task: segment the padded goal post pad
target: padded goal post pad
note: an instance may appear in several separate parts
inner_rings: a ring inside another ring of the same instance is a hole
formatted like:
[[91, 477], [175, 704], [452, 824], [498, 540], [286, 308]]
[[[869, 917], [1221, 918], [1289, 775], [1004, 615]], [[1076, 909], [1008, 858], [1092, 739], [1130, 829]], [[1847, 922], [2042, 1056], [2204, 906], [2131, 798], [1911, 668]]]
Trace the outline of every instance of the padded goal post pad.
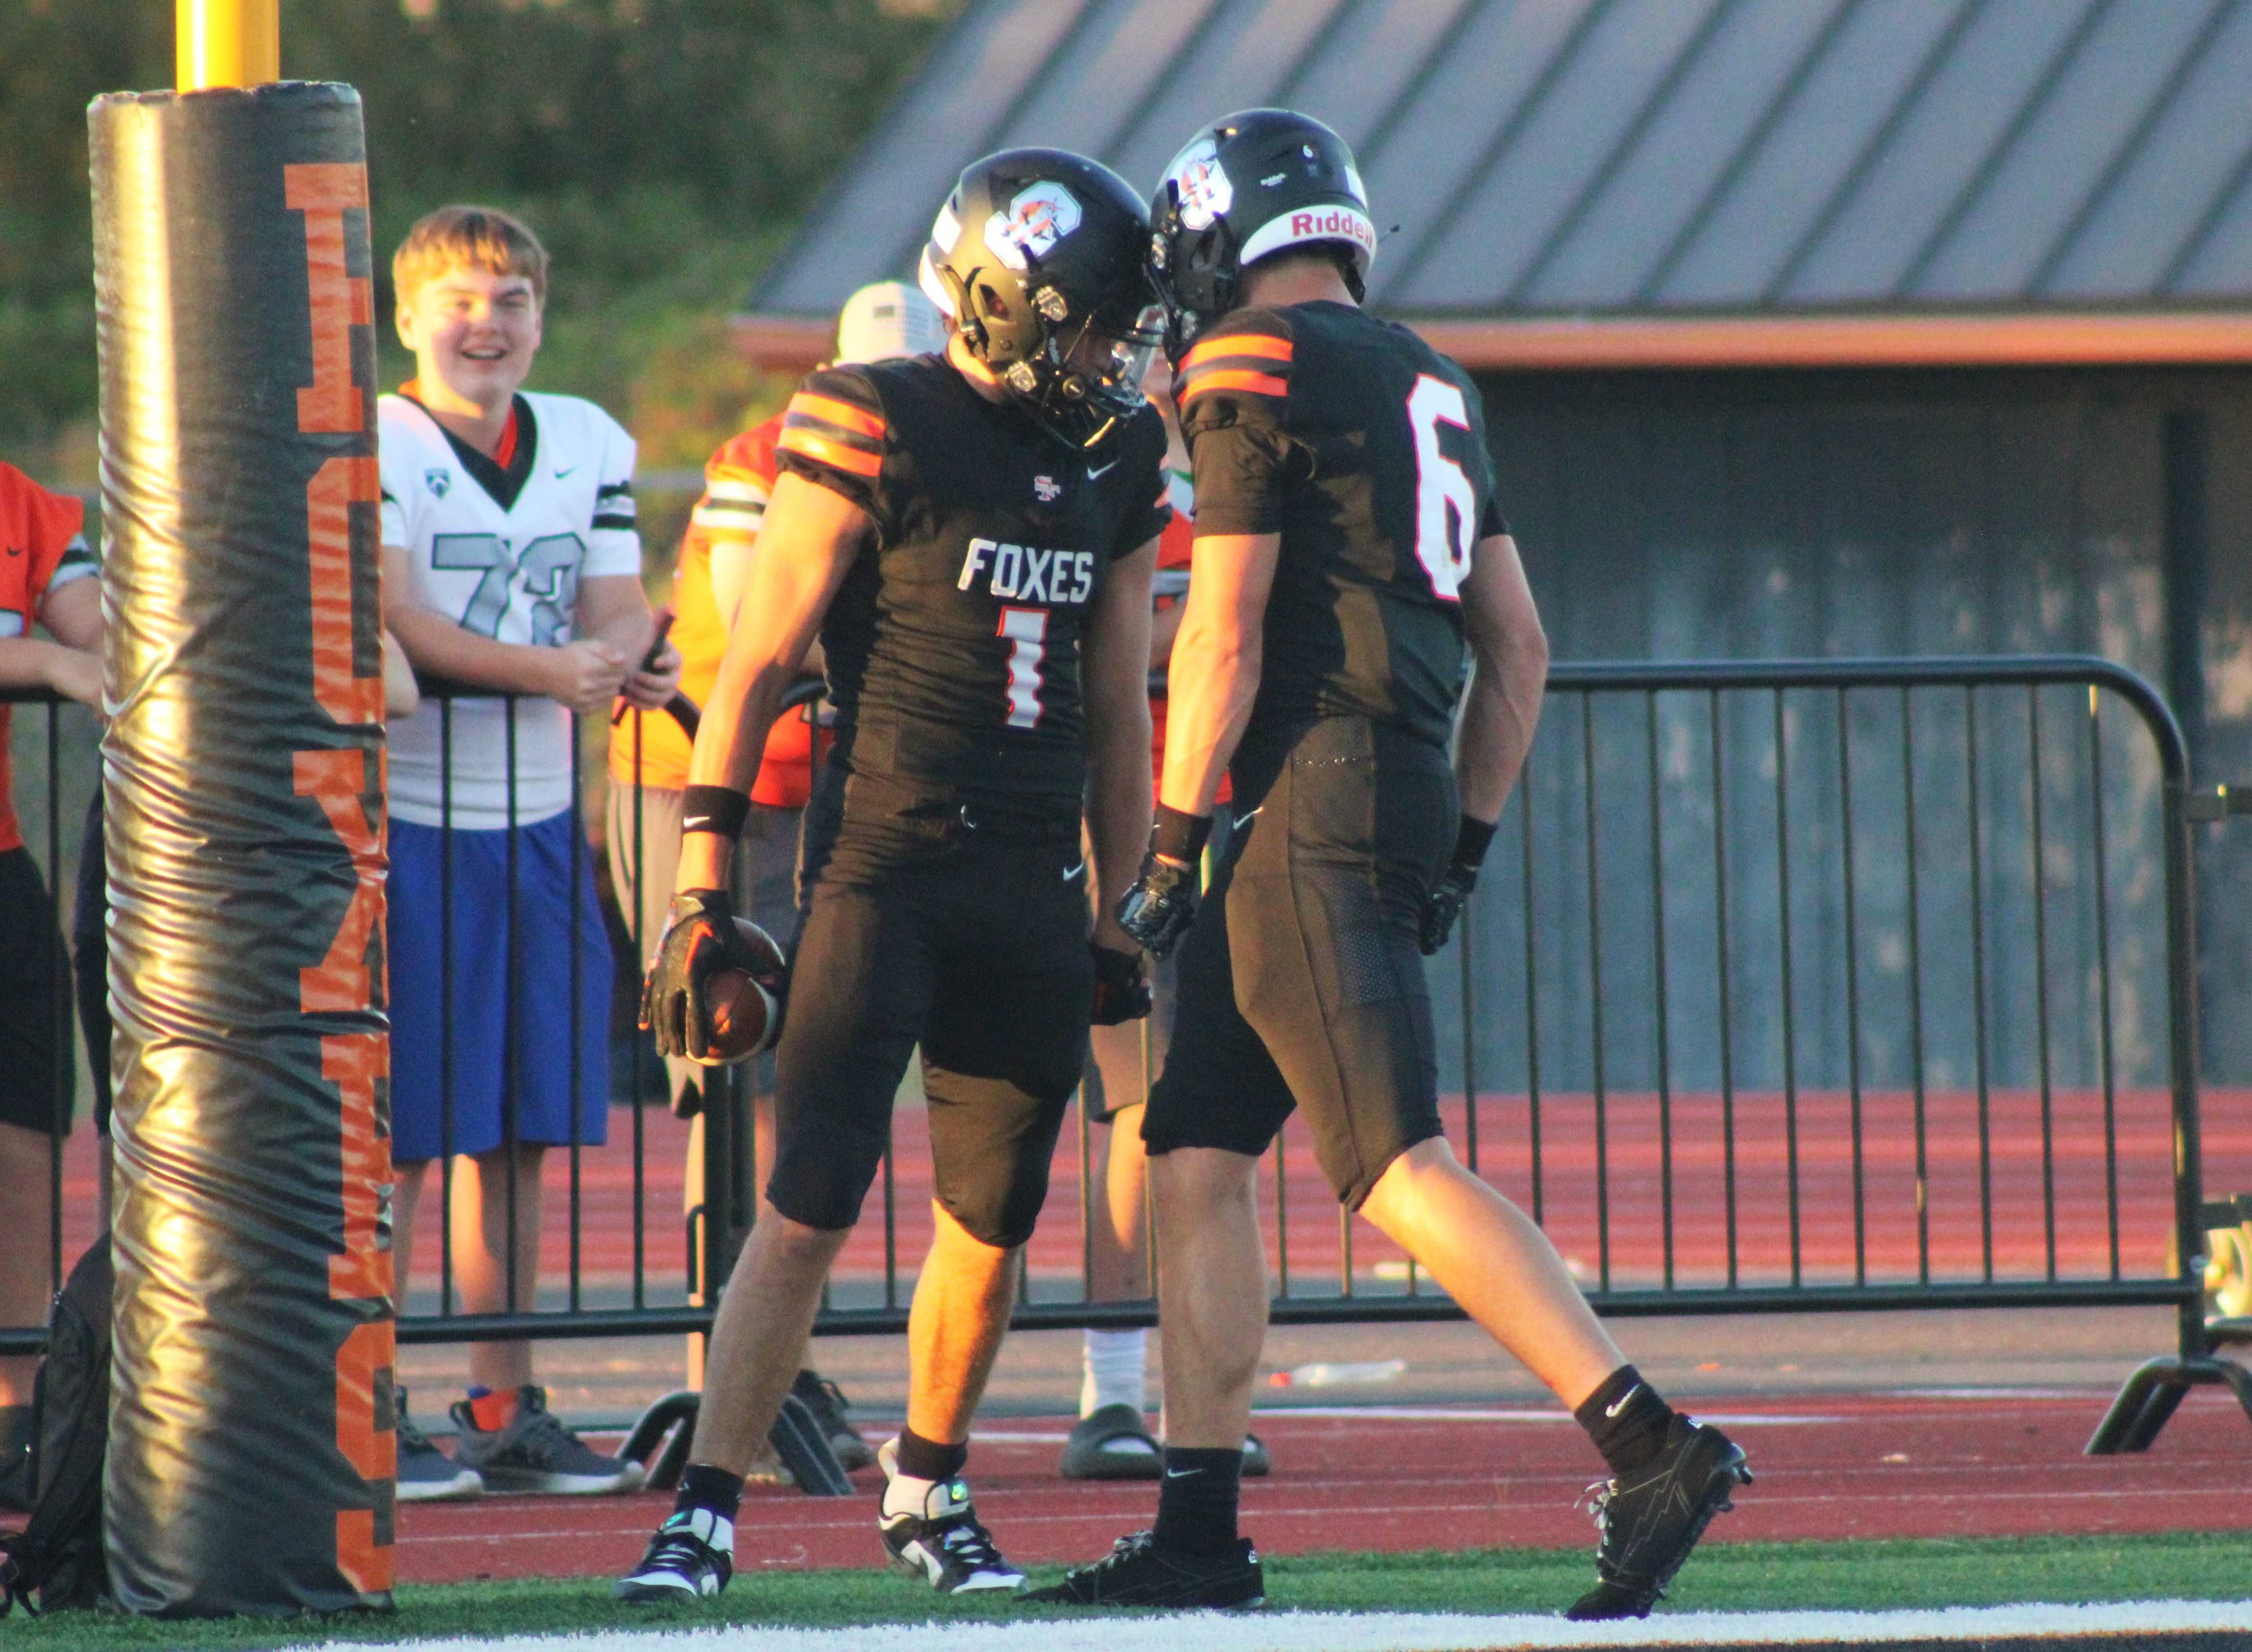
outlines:
[[108, 1555], [118, 1604], [138, 1614], [282, 1615], [389, 1604], [393, 1509], [392, 1302], [380, 1202], [389, 1176], [382, 908], [383, 790], [372, 275], [360, 101], [350, 87], [286, 82], [250, 89], [105, 95], [89, 108], [101, 378], [108, 732], [104, 745], [111, 989], [116, 1026], [115, 1395], [105, 1489]]

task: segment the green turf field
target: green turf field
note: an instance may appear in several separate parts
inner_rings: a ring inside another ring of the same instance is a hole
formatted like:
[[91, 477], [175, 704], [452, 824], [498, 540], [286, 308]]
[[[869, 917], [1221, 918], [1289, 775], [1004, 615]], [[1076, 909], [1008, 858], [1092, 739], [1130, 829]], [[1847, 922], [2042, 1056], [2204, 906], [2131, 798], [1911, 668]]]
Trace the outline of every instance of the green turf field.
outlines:
[[[2164, 1599], [2239, 1599], [2252, 1592], [2252, 1571], [2242, 1533], [2119, 1537], [1730, 1544], [1704, 1550], [1677, 1582], [1670, 1605], [1682, 1609], [1828, 1608], [1857, 1609]], [[1033, 1618], [1039, 1610], [986, 1600], [974, 1605], [942, 1600], [904, 1579], [869, 1570], [740, 1576], [723, 1600], [702, 1609], [628, 1612], [610, 1603], [608, 1579], [401, 1588], [397, 1614], [274, 1625], [250, 1621], [159, 1622], [90, 1614], [11, 1619], [2, 1631], [9, 1644], [45, 1652], [106, 1652], [106, 1649], [274, 1647], [338, 1639], [376, 1642], [740, 1621], [816, 1627], [954, 1618]], [[1269, 1601], [1283, 1609], [1554, 1612], [1589, 1584], [1589, 1555], [1576, 1550], [1308, 1556], [1268, 1561]]]

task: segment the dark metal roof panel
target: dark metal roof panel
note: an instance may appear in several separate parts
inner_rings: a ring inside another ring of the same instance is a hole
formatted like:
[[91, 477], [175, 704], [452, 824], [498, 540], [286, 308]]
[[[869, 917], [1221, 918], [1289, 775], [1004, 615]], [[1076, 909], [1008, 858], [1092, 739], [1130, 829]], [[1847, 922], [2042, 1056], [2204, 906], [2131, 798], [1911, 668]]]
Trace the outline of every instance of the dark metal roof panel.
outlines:
[[1764, 298], [1783, 274], [1795, 252], [1816, 235], [1862, 165], [1877, 152], [1919, 79], [1945, 51], [1951, 34], [1978, 0], [1857, 0], [1706, 215], [1643, 299], [1651, 307], [1741, 305]]
[[1778, 295], [1788, 304], [1868, 303], [1894, 298], [1931, 238], [1947, 229], [1960, 203], [1980, 185], [1987, 168], [2072, 50], [2091, 9], [2087, 0], [1988, 0], [1928, 83], [1818, 242], [1806, 252]]
[[1567, 231], [1547, 246], [1510, 297], [1532, 308], [1620, 307], [1632, 301], [1694, 218], [1843, 8], [1844, 0], [1811, 5], [1806, 0], [1730, 0], [1679, 82]]
[[2220, 5], [2182, 0], [2158, 5], [2117, 1], [2099, 8], [2068, 64], [1956, 222], [1933, 246], [1905, 287], [1915, 297], [1957, 302], [1994, 292], [2028, 290], [2086, 206], [2099, 199], [2109, 177], [2126, 157], [2174, 82], [2177, 71]]
[[[1276, 100], [1327, 121], [1355, 149], [1366, 175], [1375, 140], [1388, 115], [1428, 96], [1428, 87], [1423, 77], [1435, 51], [1477, 0], [1352, 0], [1320, 42], [1318, 52], [1300, 66], [1289, 85], [1277, 89]], [[1211, 116], [1192, 116], [1192, 124]]]
[[[1597, 182], [1615, 147], [1634, 136], [1652, 99], [1661, 95], [1716, 11], [1720, 0], [1671, 0], [1661, 7], [1625, 0], [1601, 0], [1564, 45], [1560, 60], [1529, 90], [1523, 107], [1509, 111], [1503, 144], [1470, 189], [1455, 202], [1382, 288], [1382, 302], [1413, 309], [1454, 309], [1496, 307], [1509, 295], [1588, 187]], [[1517, 17], [1549, 11], [1548, 6], [1528, 3], [1511, 9]], [[1458, 111], [1456, 132], [1474, 131], [1466, 110]]]
[[1491, 147], [1511, 143], [1519, 128], [1512, 117], [1539, 108], [1542, 90], [1581, 31], [1611, 0], [1547, 0], [1535, 5], [1515, 0], [1484, 0], [1463, 13], [1446, 35], [1432, 43], [1428, 65], [1380, 128], [1359, 146], [1358, 158], [1380, 234], [1397, 224], [1400, 233], [1385, 235], [1371, 273], [1370, 294], [1376, 303], [1414, 302], [1399, 296], [1419, 260], [1455, 215], [1456, 200], [1476, 184]]
[[2221, 8], [2218, 25], [2161, 108], [2146, 137], [2040, 286], [2043, 295], [2063, 300], [2102, 300], [2120, 293], [2163, 291], [2170, 271], [2252, 147], [2242, 117], [2252, 83], [2252, 6], [2232, 2]]
[[1192, 48], [1178, 58], [1106, 159], [1138, 190], [1146, 193], [1192, 131], [1222, 113], [1272, 104], [1303, 62], [1321, 49], [1321, 36], [1345, 4], [1345, 0], [1227, 0], [1207, 18]]
[[860, 284], [912, 273], [899, 264], [901, 247], [917, 247], [964, 163], [990, 148], [984, 136], [1044, 66], [1083, 8], [1078, 0], [1039, 0], [1039, 3], [975, 5], [942, 35], [924, 66], [817, 208], [751, 299], [751, 309], [787, 313], [832, 313]]
[[1069, 149], [1109, 162], [1119, 146], [1130, 139], [1140, 108], [1169, 72], [1176, 57], [1190, 46], [1215, 0], [1095, 0], [1040, 70], [1007, 122], [988, 135], [979, 148], [956, 155], [956, 169], [990, 150], [1031, 145]]
[[2168, 290], [2190, 298], [2241, 297], [2252, 293], [2252, 158], [2238, 169], [2233, 189], [2182, 259], [2178, 271], [2171, 274]]
[[1384, 240], [1372, 278], [1372, 300], [1390, 309], [1437, 315], [1617, 317], [2154, 306], [2252, 296], [2252, 0], [971, 0], [752, 299], [764, 316], [824, 316], [862, 281], [905, 273], [953, 176], [975, 156], [1012, 142], [1054, 143], [1097, 156], [1144, 190], [1191, 129], [1231, 109], [1268, 102], [1300, 108], [1331, 122], [1357, 149]]

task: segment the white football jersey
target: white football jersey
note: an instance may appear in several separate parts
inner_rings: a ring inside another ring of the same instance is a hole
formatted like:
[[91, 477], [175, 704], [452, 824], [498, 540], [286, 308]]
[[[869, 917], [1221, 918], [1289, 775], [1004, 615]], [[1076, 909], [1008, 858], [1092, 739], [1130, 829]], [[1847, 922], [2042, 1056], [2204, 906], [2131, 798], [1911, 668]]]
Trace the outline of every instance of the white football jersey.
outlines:
[[[575, 638], [578, 585], [585, 578], [642, 573], [630, 482], [636, 454], [632, 438], [601, 408], [580, 398], [527, 393], [519, 398], [518, 456], [509, 472], [456, 445], [423, 407], [402, 395], [379, 399], [382, 543], [407, 552], [411, 589], [389, 593], [389, 602], [414, 601], [479, 635], [511, 643], [556, 647]], [[420, 824], [484, 830], [531, 823], [568, 809], [571, 801], [570, 717], [555, 701], [530, 697], [517, 701], [514, 797], [510, 799], [507, 718], [501, 699], [455, 699], [449, 713], [434, 699], [389, 727], [390, 807], [395, 817]], [[447, 747], [450, 746], [450, 800], [441, 787]]]

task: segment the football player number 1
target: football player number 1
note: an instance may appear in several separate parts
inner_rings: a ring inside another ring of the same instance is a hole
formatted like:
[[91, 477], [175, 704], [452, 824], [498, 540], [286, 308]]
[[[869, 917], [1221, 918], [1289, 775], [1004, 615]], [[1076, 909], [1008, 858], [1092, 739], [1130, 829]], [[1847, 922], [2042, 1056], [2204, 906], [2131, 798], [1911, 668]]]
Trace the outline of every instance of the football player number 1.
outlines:
[[1459, 585], [1469, 571], [1477, 526], [1475, 490], [1464, 470], [1440, 449], [1439, 427], [1442, 423], [1469, 432], [1469, 413], [1459, 386], [1430, 375], [1421, 375], [1405, 403], [1417, 456], [1416, 552], [1436, 595], [1446, 600], [1456, 600]]
[[997, 635], [1009, 640], [1007, 698], [1009, 727], [1031, 728], [1038, 724], [1043, 709], [1039, 697], [1043, 684], [1039, 669], [1044, 658], [1048, 613], [1044, 607], [1003, 607]]

